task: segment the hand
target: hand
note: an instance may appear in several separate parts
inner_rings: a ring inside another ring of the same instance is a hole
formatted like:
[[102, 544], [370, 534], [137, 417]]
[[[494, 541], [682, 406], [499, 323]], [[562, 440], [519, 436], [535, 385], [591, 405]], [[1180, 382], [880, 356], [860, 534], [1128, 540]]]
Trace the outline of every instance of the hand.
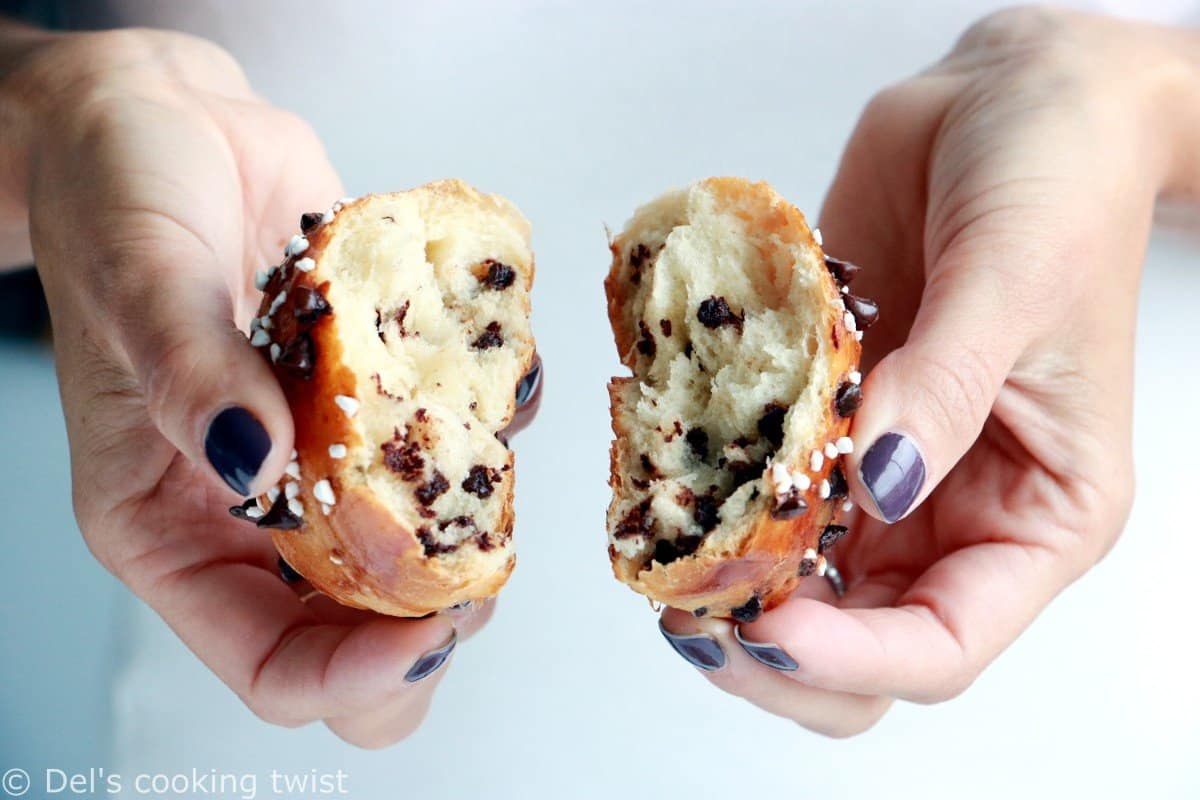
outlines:
[[4, 142], [28, 190], [33, 248], [52, 312], [59, 377], [70, 441], [75, 508], [84, 536], [98, 559], [161, 615], [196, 654], [262, 718], [290, 727], [322, 718], [341, 738], [366, 747], [390, 744], [416, 729], [441, 673], [425, 678], [446, 659], [442, 647], [475, 631], [490, 614], [490, 605], [420, 620], [401, 620], [345, 609], [320, 596], [306, 603], [279, 576], [270, 539], [226, 513], [241, 495], [262, 492], [282, 475], [292, 450], [293, 428], [288, 406], [268, 366], [241, 331], [258, 305], [253, 273], [277, 262], [303, 211], [323, 210], [344, 193], [320, 143], [306, 123], [255, 96], [233, 59], [213, 45], [181, 35], [138, 30], [42, 38], [4, 78], [0, 97], [22, 105], [25, 142]]
[[[1106, 554], [1124, 525], [1133, 494], [1131, 447], [1132, 348], [1139, 275], [1157, 193], [1195, 187], [1195, 123], [1163, 109], [1196, 108], [1196, 70], [1179, 55], [1180, 32], [1061, 11], [1021, 9], [993, 15], [971, 28], [941, 63], [873, 98], [848, 145], [820, 219], [829, 252], [864, 266], [854, 291], [880, 300], [881, 320], [866, 336], [865, 402], [853, 422], [852, 495], [858, 506], [849, 523], [851, 533], [829, 553], [849, 588], [840, 599], [825, 581], [809, 579], [792, 599], [736, 632], [751, 647], [740, 646], [730, 623], [668, 611], [661, 623], [674, 633], [713, 636], [725, 653], [724, 668], [704, 673], [719, 687], [819, 732], [842, 737], [865, 730], [881, 717], [895, 697], [928, 704], [957, 696], [1033, 619], [1052, 598]], [[685, 641], [707, 652], [709, 667], [723, 660], [705, 637]]]

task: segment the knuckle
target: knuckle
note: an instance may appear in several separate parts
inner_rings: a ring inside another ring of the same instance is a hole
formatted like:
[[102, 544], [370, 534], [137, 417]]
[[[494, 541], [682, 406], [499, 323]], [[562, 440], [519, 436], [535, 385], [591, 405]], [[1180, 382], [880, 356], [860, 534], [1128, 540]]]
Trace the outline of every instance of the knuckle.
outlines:
[[176, 339], [165, 343], [144, 374], [143, 385], [148, 412], [152, 420], [159, 421], [187, 412], [198, 399], [206, 395], [203, 366], [204, 360], [203, 354], [188, 340]]
[[923, 419], [933, 420], [940, 429], [959, 437], [974, 436], [982, 425], [994, 401], [996, 385], [992, 368], [984, 355], [968, 346], [956, 351], [952, 360], [942, 356], [921, 355], [917, 367], [923, 376], [923, 391], [918, 395], [919, 411]]
[[1056, 37], [1069, 20], [1069, 12], [1047, 5], [1029, 4], [1005, 8], [987, 14], [969, 26], [964, 32], [956, 45], [956, 50], [1005, 49], [1028, 44], [1040, 45], [1052, 40]]

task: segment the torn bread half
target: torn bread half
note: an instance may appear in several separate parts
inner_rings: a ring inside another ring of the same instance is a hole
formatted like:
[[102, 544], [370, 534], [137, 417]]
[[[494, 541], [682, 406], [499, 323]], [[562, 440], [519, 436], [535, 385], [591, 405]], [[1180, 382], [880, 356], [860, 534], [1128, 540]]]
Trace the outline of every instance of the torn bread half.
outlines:
[[639, 209], [620, 235], [611, 241], [612, 265], [605, 283], [610, 321], [621, 360], [633, 376], [612, 378], [609, 387], [614, 438], [611, 448], [611, 504], [608, 511], [609, 552], [616, 577], [651, 599], [683, 610], [747, 621], [786, 598], [804, 577], [825, 573], [824, 551], [846, 531], [836, 523], [840, 512], [849, 508], [843, 458], [854, 447], [848, 435], [851, 417], [861, 401], [859, 365], [862, 331], [878, 317], [874, 303], [850, 294], [846, 286], [858, 267], [825, 256], [802, 214], [767, 185], [736, 178], [712, 178], [668, 194]]
[[506, 443], [515, 423], [537, 406], [540, 373], [529, 322], [533, 262], [529, 224], [509, 200], [480, 193], [458, 180], [445, 180], [404, 192], [341, 200], [328, 211], [303, 215], [300, 232], [287, 243], [284, 263], [258, 278], [264, 297], [250, 337], [270, 361], [288, 399], [295, 421], [295, 454], [280, 484], [234, 512], [269, 530], [282, 557], [316, 589], [343, 604], [397, 616], [419, 616], [496, 594], [513, 569], [513, 456]]

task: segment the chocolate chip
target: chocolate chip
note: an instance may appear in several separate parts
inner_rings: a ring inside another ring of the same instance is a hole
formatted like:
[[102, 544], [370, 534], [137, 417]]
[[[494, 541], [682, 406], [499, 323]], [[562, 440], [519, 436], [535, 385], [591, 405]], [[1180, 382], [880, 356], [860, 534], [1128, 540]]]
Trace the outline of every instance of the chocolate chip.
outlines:
[[775, 507], [771, 510], [771, 516], [778, 520], [789, 520], [803, 515], [808, 509], [808, 505], [798, 488], [792, 487], [785, 496], [777, 500]]
[[406, 337], [408, 334], [405, 327], [405, 320], [410, 307], [410, 301], [406, 300], [396, 311], [394, 315], [394, 319], [398, 327], [398, 332], [401, 337]]
[[302, 523], [300, 518], [290, 512], [287, 506], [287, 499], [284, 493], [280, 492], [278, 496], [266, 514], [256, 522], [257, 527], [262, 528], [284, 530], [291, 530], [298, 529]]
[[484, 465], [475, 465], [470, 468], [467, 478], [460, 484], [463, 490], [477, 496], [481, 499], [485, 499], [491, 496], [493, 492], [492, 484], [500, 482], [501, 477], [498, 471]]
[[839, 387], [835, 396], [835, 408], [840, 417], [844, 418], [852, 416], [861, 406], [863, 398], [860, 386], [846, 381]]
[[844, 294], [843, 299], [847, 308], [854, 317], [857, 329], [865, 331], [877, 321], [879, 316], [879, 309], [875, 301], [850, 294]]
[[733, 325], [741, 333], [744, 318], [735, 314], [724, 297], [711, 296], [700, 303], [697, 313], [698, 320], [707, 328], [714, 329], [727, 325]]
[[798, 575], [802, 577], [808, 577], [816, 573], [817, 563], [815, 559], [806, 558], [801, 560], [798, 571]]
[[656, 342], [648, 327], [644, 321], [639, 320], [638, 324], [641, 336], [636, 345], [638, 351], [644, 355], [652, 358], [656, 353]]
[[663, 336], [669, 338], [672, 334], [672, 322], [668, 319], [661, 319], [659, 323]]
[[291, 566], [287, 561], [280, 557], [277, 562], [277, 566], [279, 574], [282, 580], [290, 584], [302, 581], [305, 578]]
[[501, 332], [501, 326], [499, 322], [493, 321], [487, 325], [485, 332], [479, 335], [472, 344], [472, 348], [483, 350], [502, 346], [504, 342]]
[[820, 535], [819, 539], [818, 552], [823, 553], [848, 533], [848, 528], [845, 526], [831, 524], [826, 526]]
[[414, 413], [414, 418], [417, 422], [424, 423], [428, 422], [428, 413], [426, 407], [418, 407]]
[[652, 478], [658, 477], [658, 470], [647, 454], [644, 453], [640, 455], [640, 463], [644, 472]]
[[490, 551], [496, 547], [497, 543], [488, 531], [479, 531], [474, 535], [474, 540], [478, 549], [484, 552]]
[[540, 383], [542, 371], [542, 362], [540, 357], [535, 356], [533, 364], [517, 385], [515, 392], [516, 405], [517, 409], [527, 404], [533, 398]]
[[406, 481], [414, 481], [420, 476], [424, 466], [424, 459], [420, 453], [420, 446], [416, 442], [398, 445], [392, 442], [386, 442], [382, 445], [383, 455], [383, 462], [388, 469], [398, 474]]
[[[375, 322], [375, 326], [379, 339], [386, 344], [386, 337], [382, 325], [382, 318], [381, 311], [376, 307]], [[382, 393], [381, 386], [377, 383], [380, 389], [380, 393]], [[378, 383], [378, 375], [375, 375], [376, 379]]]
[[488, 259], [482, 263], [486, 268], [486, 272], [480, 280], [485, 285], [491, 289], [501, 291], [511, 287], [515, 280], [516, 273], [512, 267], [494, 260]]
[[613, 536], [619, 539], [651, 534], [653, 527], [653, 518], [649, 515], [651, 500], [647, 498], [630, 510], [614, 529]]
[[703, 537], [681, 535], [674, 541], [662, 539], [656, 542], [654, 555], [651, 560], [666, 565], [695, 552], [703, 541]]
[[691, 342], [687, 342], [684, 347], [683, 352], [686, 358], [691, 359], [693, 354], [694, 350], [693, 346]]
[[306, 333], [301, 333], [285, 345], [281, 351], [276, 363], [278, 367], [296, 376], [306, 380], [311, 378], [315, 362], [315, 352], [311, 337]]
[[686, 432], [685, 440], [689, 446], [693, 454], [700, 460], [706, 460], [709, 453], [709, 438], [707, 432], [701, 428], [692, 428]]
[[848, 497], [849, 491], [847, 480], [841, 467], [836, 465], [831, 471], [828, 479], [830, 486], [830, 500]]
[[634, 284], [639, 284], [641, 279], [641, 271], [651, 257], [651, 253], [648, 247], [644, 243], [640, 243], [631, 249], [629, 254], [628, 261], [630, 268], [630, 281]]
[[250, 498], [240, 505], [234, 506], [228, 508], [229, 513], [235, 518], [248, 521], [253, 521], [246, 512], [253, 507], [257, 507], [257, 500], [254, 498]]
[[765, 461], [756, 462], [743, 460], [729, 461], [726, 468], [733, 474], [733, 491], [745, 484], [758, 479], [762, 474], [765, 468]]
[[838, 283], [843, 285], [847, 285], [853, 281], [861, 268], [853, 263], [832, 257], [827, 255], [825, 258], [826, 267]]
[[789, 407], [777, 402], [772, 402], [764, 405], [764, 412], [757, 423], [757, 429], [760, 435], [769, 441], [773, 447], [777, 449], [781, 446], [784, 438], [783, 423]]
[[708, 533], [720, 523], [719, 510], [719, 502], [711, 495], [701, 495], [696, 497], [693, 515], [694, 520], [704, 533]]
[[747, 623], [752, 622], [760, 616], [762, 612], [762, 604], [759, 596], [755, 593], [744, 605], [730, 609], [730, 616], [740, 622]]
[[430, 556], [443, 554], [453, 552], [458, 548], [458, 544], [445, 544], [438, 541], [434, 536], [430, 528], [423, 526], [417, 529], [417, 536], [424, 548], [425, 555]]
[[708, 614], [708, 610], [706, 606], [702, 606], [693, 610], [693, 615], [698, 618], [703, 617]]
[[300, 228], [301, 232], [306, 234], [319, 225], [323, 218], [323, 212], [306, 212], [301, 215], [300, 220]]
[[439, 496], [445, 493], [450, 487], [449, 483], [443, 474], [439, 471], [435, 469], [429, 481], [417, 488], [415, 494], [418, 501], [423, 505], [428, 506], [433, 504]]
[[295, 318], [302, 326], [311, 326], [322, 316], [331, 313], [332, 309], [325, 297], [316, 289], [306, 286], [297, 286], [290, 293]]

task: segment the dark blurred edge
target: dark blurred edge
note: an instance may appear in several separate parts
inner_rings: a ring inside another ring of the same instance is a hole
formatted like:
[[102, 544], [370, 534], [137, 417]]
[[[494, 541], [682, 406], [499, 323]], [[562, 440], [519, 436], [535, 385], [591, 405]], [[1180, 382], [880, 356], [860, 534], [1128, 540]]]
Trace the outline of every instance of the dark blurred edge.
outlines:
[[50, 318], [41, 283], [35, 269], [31, 267], [0, 273], [0, 338], [5, 339], [31, 340], [45, 337], [50, 331]]

